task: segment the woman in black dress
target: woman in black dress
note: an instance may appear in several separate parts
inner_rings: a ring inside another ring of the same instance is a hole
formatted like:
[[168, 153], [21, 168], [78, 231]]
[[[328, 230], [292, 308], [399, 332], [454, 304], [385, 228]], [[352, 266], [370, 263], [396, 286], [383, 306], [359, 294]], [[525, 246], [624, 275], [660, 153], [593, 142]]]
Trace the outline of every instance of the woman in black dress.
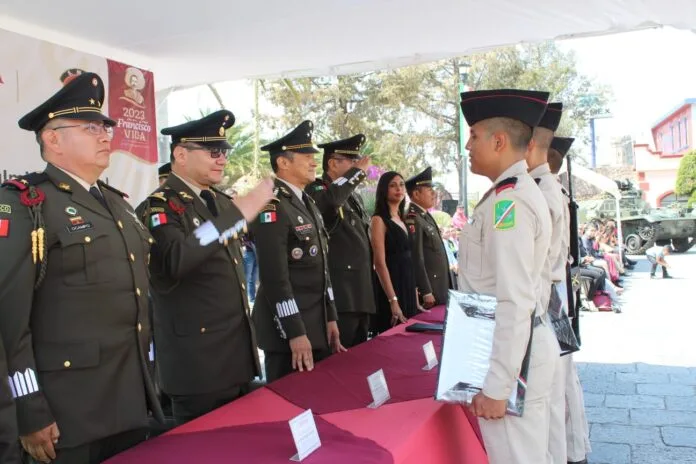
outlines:
[[380, 177], [376, 191], [376, 206], [371, 222], [371, 240], [375, 270], [381, 285], [376, 285], [377, 313], [373, 320], [373, 330], [378, 333], [406, 320], [419, 312], [414, 269], [406, 226], [404, 220], [406, 190], [403, 176], [391, 170]]

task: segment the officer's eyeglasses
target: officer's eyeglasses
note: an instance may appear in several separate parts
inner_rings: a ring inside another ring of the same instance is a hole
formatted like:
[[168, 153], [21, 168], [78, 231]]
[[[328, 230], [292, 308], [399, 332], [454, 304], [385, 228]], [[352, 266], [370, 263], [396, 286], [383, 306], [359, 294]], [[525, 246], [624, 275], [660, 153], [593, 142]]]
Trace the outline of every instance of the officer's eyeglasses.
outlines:
[[60, 126], [52, 128], [52, 130], [56, 130], [68, 128], [73, 128], [77, 127], [86, 128], [89, 133], [96, 136], [102, 135], [102, 133], [105, 133], [110, 141], [113, 137], [114, 133], [114, 129], [112, 126], [108, 126], [102, 123], [94, 122], [90, 122], [86, 123], [73, 125]]
[[213, 159], [217, 159], [221, 157], [227, 158], [231, 150], [223, 148], [217, 148], [205, 147], [197, 145], [191, 144], [181, 144], [182, 147], [188, 150], [200, 150], [208, 152], [210, 157]]

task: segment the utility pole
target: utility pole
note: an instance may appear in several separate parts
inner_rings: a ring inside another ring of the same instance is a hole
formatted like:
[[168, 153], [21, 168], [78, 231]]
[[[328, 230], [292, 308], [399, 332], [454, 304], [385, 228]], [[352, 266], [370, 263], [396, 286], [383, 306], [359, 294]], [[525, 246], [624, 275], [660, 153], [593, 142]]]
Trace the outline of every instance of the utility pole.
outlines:
[[[466, 149], [466, 145], [468, 128], [460, 105], [458, 105], [459, 125], [459, 153], [461, 162], [459, 206], [463, 207], [465, 215], [468, 219], [469, 216], [468, 205], [468, 154]], [[469, 87], [467, 86], [470, 66], [469, 63], [459, 63], [456, 75], [459, 77], [458, 84], [458, 96], [457, 100], [459, 101], [459, 95], [464, 92], [469, 90]]]

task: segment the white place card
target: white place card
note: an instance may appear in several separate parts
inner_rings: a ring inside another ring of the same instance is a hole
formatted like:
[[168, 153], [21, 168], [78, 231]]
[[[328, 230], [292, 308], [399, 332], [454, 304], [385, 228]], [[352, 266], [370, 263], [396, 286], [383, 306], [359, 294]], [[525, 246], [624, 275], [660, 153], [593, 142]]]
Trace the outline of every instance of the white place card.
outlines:
[[423, 349], [426, 360], [426, 366], [423, 367], [423, 370], [430, 370], [438, 365], [438, 361], [435, 350], [433, 342], [429, 340], [429, 342], [423, 345]]
[[390, 399], [390, 395], [384, 373], [382, 369], [381, 369], [367, 377], [368, 384], [374, 401], [367, 408], [377, 408], [388, 401]]
[[301, 461], [321, 446], [319, 435], [311, 409], [309, 409], [290, 420], [289, 423], [294, 442], [298, 453], [289, 459], [297, 462]]

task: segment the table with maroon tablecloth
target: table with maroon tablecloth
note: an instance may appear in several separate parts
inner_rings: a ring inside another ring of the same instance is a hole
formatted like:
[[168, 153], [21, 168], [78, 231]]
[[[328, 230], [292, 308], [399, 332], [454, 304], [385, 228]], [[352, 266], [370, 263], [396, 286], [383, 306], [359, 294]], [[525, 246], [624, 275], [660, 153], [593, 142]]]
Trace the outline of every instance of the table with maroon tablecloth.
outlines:
[[[296, 453], [287, 421], [309, 408], [314, 413], [322, 444], [320, 448], [302, 462], [311, 463], [430, 463], [485, 464], [487, 460], [476, 421], [462, 406], [437, 402], [433, 400], [437, 379], [437, 367], [429, 371], [422, 369], [426, 362], [422, 346], [432, 340], [439, 357], [442, 336], [436, 333], [412, 333], [404, 331], [410, 320], [365, 343], [316, 364], [314, 371], [292, 374], [212, 412], [110, 459], [111, 464], [147, 462], [236, 462], [263, 463], [286, 462]], [[387, 403], [374, 410], [366, 406], [372, 401], [366, 377], [379, 369], [384, 370], [391, 398]], [[444, 319], [444, 307], [438, 307], [413, 319], [421, 321], [441, 323]]]

